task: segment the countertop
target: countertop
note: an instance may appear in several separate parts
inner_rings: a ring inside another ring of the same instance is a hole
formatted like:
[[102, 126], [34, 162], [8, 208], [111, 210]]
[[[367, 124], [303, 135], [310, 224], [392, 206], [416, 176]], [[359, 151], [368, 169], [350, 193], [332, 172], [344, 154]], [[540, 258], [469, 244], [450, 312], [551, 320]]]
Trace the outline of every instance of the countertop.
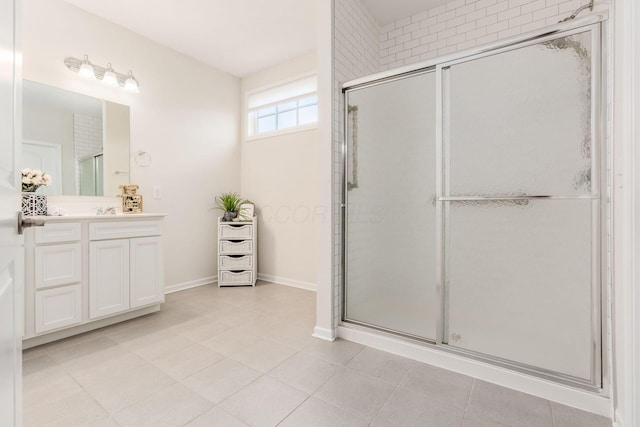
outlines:
[[59, 216], [29, 216], [28, 218], [37, 220], [54, 221], [88, 220], [102, 221], [125, 220], [145, 219], [163, 217], [169, 215], [165, 213], [151, 213], [129, 214], [124, 214], [120, 213], [115, 215], [78, 214], [74, 214]]

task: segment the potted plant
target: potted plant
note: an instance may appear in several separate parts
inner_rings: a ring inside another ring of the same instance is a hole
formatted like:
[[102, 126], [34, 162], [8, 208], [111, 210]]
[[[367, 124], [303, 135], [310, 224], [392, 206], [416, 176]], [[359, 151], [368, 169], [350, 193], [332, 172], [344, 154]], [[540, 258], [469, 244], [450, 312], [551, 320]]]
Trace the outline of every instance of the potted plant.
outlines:
[[229, 222], [236, 218], [241, 209], [243, 201], [239, 194], [232, 192], [224, 193], [216, 197], [215, 201], [216, 205], [216, 208], [221, 210], [224, 212], [223, 217], [223, 221]]

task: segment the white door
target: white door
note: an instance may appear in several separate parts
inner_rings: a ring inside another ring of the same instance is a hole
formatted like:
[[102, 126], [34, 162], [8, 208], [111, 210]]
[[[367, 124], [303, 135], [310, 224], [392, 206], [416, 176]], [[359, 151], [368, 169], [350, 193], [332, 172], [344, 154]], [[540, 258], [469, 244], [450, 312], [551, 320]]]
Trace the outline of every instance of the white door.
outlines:
[[90, 307], [89, 316], [92, 319], [121, 312], [129, 309], [129, 239], [116, 239], [90, 242], [89, 255], [90, 259], [89, 294]]
[[164, 301], [164, 293], [162, 275], [162, 249], [160, 236], [136, 238], [130, 239], [130, 308], [139, 307], [155, 303], [159, 303]]
[[61, 145], [56, 143], [45, 142], [29, 140], [22, 141], [22, 156], [19, 168], [41, 169], [52, 177], [52, 181], [50, 187], [41, 187], [39, 193], [50, 195], [62, 195], [62, 154]]
[[17, 157], [19, 153], [20, 121], [15, 119], [21, 108], [15, 101], [20, 99], [19, 76], [15, 66], [16, 53], [14, 31], [14, 20], [17, 0], [0, 0], [0, 51], [2, 55], [0, 62], [0, 426], [17, 426], [21, 424], [21, 344], [23, 308], [22, 303], [23, 273], [23, 241], [17, 232], [17, 214], [20, 204], [20, 192], [17, 171]]

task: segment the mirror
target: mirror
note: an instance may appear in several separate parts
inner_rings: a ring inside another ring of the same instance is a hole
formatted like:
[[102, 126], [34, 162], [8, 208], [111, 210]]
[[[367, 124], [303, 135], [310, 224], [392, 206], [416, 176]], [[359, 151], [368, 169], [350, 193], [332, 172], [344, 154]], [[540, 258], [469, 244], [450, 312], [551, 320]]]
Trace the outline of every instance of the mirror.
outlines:
[[49, 195], [90, 196], [114, 196], [120, 194], [118, 186], [129, 183], [129, 164], [130, 120], [129, 107], [111, 102], [25, 80], [23, 84], [23, 121], [22, 168], [39, 169], [51, 175], [52, 181], [50, 187], [40, 187], [36, 192]]

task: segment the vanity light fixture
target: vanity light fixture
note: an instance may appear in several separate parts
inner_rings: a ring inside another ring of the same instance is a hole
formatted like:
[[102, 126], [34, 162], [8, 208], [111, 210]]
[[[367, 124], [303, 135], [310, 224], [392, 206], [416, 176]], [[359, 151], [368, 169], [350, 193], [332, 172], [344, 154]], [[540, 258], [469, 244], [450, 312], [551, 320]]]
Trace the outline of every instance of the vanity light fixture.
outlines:
[[106, 84], [114, 87], [119, 86], [118, 80], [114, 70], [113, 69], [111, 63], [108, 63], [107, 68], [104, 74], [102, 81]]
[[139, 91], [138, 83], [136, 79], [134, 78], [131, 70], [129, 70], [129, 72], [124, 83], [124, 89], [129, 92], [138, 93]]
[[85, 55], [83, 60], [79, 67], [78, 74], [80, 77], [91, 80], [95, 80], [96, 78], [95, 72], [93, 67], [91, 63], [89, 62], [88, 57], [89, 56]]
[[72, 71], [77, 73], [80, 77], [93, 80], [98, 80], [110, 86], [123, 88], [127, 91], [135, 93], [139, 93], [139, 85], [137, 81], [133, 76], [131, 69], [128, 74], [123, 74], [115, 71], [110, 62], [105, 68], [91, 63], [85, 54], [83, 60], [72, 57], [65, 58], [64, 62], [67, 68]]

